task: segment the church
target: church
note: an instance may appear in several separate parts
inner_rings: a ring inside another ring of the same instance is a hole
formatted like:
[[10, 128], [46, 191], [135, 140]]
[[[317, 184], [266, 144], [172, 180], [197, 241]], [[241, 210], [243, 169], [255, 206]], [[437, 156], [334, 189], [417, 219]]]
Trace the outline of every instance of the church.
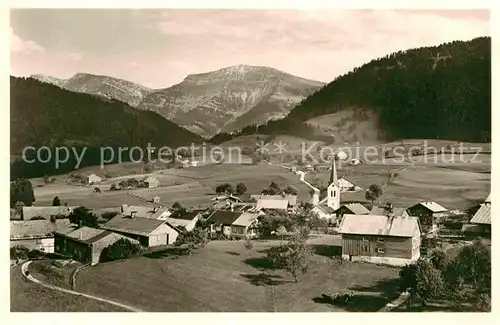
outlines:
[[335, 159], [332, 159], [332, 165], [329, 184], [326, 191], [326, 196], [322, 199], [320, 199], [320, 190], [314, 187], [314, 192], [312, 196], [311, 202], [314, 206], [313, 211], [315, 212], [322, 218], [333, 220], [335, 219], [335, 211], [340, 208], [340, 188], [337, 176], [336, 164]]

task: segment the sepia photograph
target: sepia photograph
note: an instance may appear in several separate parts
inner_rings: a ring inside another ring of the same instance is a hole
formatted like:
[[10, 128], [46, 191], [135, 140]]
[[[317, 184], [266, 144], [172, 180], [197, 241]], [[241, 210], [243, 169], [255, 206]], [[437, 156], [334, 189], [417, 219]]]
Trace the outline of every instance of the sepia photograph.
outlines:
[[486, 9], [313, 9], [103, 8], [99, 9], [10, 8], [10, 149], [10, 312], [386, 312], [492, 312], [491, 229], [492, 112], [491, 11]]

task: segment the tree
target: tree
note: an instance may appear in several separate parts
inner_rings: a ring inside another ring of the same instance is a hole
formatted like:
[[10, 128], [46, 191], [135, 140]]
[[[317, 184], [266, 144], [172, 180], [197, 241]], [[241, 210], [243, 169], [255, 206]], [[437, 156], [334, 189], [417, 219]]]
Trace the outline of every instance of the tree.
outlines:
[[440, 271], [444, 272], [446, 268], [450, 261], [449, 257], [444, 250], [440, 249], [436, 249], [432, 251], [430, 258], [431, 264], [432, 262], [433, 267]]
[[224, 194], [222, 193], [230, 194], [234, 193], [234, 191], [232, 185], [228, 183], [223, 183], [225, 184], [220, 184], [215, 188], [215, 192], [218, 194]]
[[31, 206], [35, 200], [34, 192], [32, 185], [30, 181], [26, 179], [18, 179], [10, 183], [10, 203], [12, 208], [15, 204], [15, 203], [19, 201], [23, 202], [27, 206]]
[[79, 207], [75, 208], [69, 216], [69, 218], [70, 222], [76, 224], [80, 226], [85, 226], [93, 228], [99, 228], [99, 225], [97, 221], [98, 219], [96, 215], [89, 209], [86, 207], [80, 206], [82, 207]]
[[112, 183], [110, 187], [110, 191], [114, 191], [119, 190], [116, 184], [117, 183]]
[[[399, 271], [400, 287], [401, 291], [409, 291], [410, 297], [420, 297], [423, 307], [431, 299], [436, 297], [443, 292], [444, 287], [442, 278], [440, 272], [434, 268], [430, 262], [422, 259], [413, 264], [406, 265]], [[411, 304], [410, 298], [408, 303]]]
[[59, 206], [61, 205], [60, 200], [58, 197], [59, 196], [55, 196], [52, 202], [52, 206]]
[[298, 191], [296, 187], [290, 185], [286, 187], [283, 192], [290, 195], [298, 195]]
[[236, 185], [236, 192], [234, 192], [238, 195], [241, 195], [245, 193], [247, 190], [247, 188], [245, 184], [241, 182]]
[[95, 193], [101, 193], [101, 189], [99, 187], [95, 187], [94, 190]]
[[180, 203], [176, 201], [176, 202], [173, 203], [172, 208], [178, 210], [178, 209], [182, 209], [183, 207]]
[[267, 259], [271, 261], [275, 267], [285, 270], [293, 276], [295, 283], [298, 283], [298, 275], [306, 273], [310, 263], [310, 259], [313, 254], [313, 252], [309, 245], [307, 245], [305, 239], [300, 235], [295, 235], [285, 244], [282, 243], [280, 246], [272, 247], [267, 254]]
[[191, 231], [181, 231], [177, 238], [175, 242], [175, 246], [180, 246], [185, 245], [189, 255], [191, 255], [194, 249], [206, 246], [209, 240], [208, 235], [208, 230], [196, 227]]
[[379, 199], [383, 192], [382, 188], [378, 185], [377, 184], [374, 184], [370, 185], [366, 193], [365, 194], [365, 198], [373, 203], [375, 200]]
[[251, 155], [252, 160], [252, 164], [256, 165], [257, 164], [262, 161], [261, 155], [257, 152], [253, 152]]
[[276, 235], [282, 238], [281, 239], [283, 242], [284, 234], [285, 236], [287, 231], [286, 229], [283, 225], [282, 225], [278, 227], [276, 231]]
[[141, 251], [141, 247], [139, 244], [131, 242], [130, 240], [123, 238], [117, 241], [111, 245], [104, 248], [101, 253], [100, 258], [100, 262], [104, 262], [116, 260], [129, 258], [135, 255]]

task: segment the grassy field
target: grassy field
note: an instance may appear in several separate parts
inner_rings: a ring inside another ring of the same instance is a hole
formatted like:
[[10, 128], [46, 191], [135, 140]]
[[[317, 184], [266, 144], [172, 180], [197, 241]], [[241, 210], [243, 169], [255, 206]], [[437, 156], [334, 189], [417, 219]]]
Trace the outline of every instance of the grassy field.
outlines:
[[[379, 266], [371, 264], [340, 262], [323, 255], [330, 255], [321, 241], [314, 244], [316, 252], [308, 273], [299, 278], [299, 283], [293, 283], [293, 278], [288, 274], [281, 271], [270, 269], [268, 263], [263, 257], [267, 248], [278, 243], [277, 241], [255, 241], [252, 251], [247, 251], [241, 241], [210, 242], [208, 246], [197, 251], [191, 256], [184, 255], [176, 258], [173, 249], [149, 253], [144, 256], [127, 260], [101, 264], [81, 271], [78, 275], [77, 290], [105, 297], [135, 306], [148, 311], [180, 312], [227, 311], [317, 311], [376, 311], [396, 296], [396, 281], [398, 269]], [[351, 292], [356, 294], [352, 304], [344, 308], [324, 304], [320, 297], [323, 292]]]
[[20, 266], [11, 269], [10, 282], [10, 298], [11, 312], [120, 312], [127, 311], [118, 307], [98, 301], [57, 291], [43, 287], [24, 278], [21, 274]]

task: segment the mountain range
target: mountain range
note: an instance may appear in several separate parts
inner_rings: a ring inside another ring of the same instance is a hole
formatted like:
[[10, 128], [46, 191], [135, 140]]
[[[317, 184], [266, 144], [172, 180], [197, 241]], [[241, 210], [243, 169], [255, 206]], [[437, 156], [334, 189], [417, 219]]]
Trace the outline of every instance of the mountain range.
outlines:
[[92, 94], [122, 101], [139, 109], [153, 111], [193, 132], [206, 137], [212, 136], [219, 132], [230, 132], [252, 124], [261, 124], [271, 120], [285, 117], [298, 103], [323, 86], [324, 83], [298, 77], [272, 68], [256, 66], [237, 65], [206, 73], [188, 75], [182, 82], [171, 87], [155, 90], [140, 85], [132, 82], [107, 76], [78, 73], [69, 79], [65, 80], [43, 75], [32, 75], [31, 77], [40, 81], [52, 84], [71, 91]]

